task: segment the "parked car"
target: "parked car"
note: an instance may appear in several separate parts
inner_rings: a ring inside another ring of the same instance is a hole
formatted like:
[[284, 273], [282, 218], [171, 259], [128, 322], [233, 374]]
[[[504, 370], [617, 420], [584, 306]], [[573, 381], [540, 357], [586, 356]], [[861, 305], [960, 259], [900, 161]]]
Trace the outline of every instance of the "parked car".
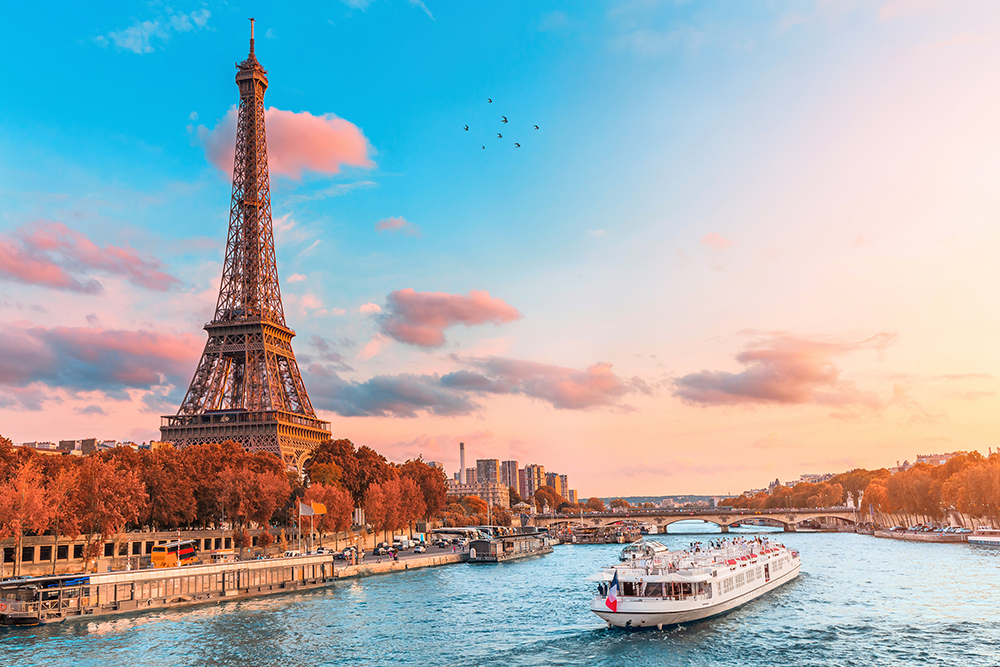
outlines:
[[301, 556], [300, 552], [296, 550], [288, 550], [283, 553], [282, 557], [286, 558], [291, 557], [296, 557]]

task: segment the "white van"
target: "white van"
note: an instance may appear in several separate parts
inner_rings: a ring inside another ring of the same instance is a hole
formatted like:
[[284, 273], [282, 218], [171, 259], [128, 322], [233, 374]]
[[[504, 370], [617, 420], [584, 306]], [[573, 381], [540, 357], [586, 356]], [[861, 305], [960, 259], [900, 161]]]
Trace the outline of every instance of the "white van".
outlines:
[[399, 550], [404, 549], [408, 549], [412, 547], [414, 543], [407, 538], [399, 536], [393, 538], [393, 547]]
[[284, 558], [301, 556], [301, 552], [294, 550], [288, 550], [290, 551], [285, 551], [282, 556]]

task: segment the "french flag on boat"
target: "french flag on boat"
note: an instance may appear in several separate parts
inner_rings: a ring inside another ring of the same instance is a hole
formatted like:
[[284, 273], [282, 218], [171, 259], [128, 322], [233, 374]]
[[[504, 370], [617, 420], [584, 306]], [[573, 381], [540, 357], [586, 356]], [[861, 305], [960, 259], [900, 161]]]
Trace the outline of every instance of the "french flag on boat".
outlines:
[[609, 587], [606, 602], [606, 606], [613, 612], [617, 612], [617, 597], [619, 589], [619, 584], [617, 571], [615, 571], [613, 578]]

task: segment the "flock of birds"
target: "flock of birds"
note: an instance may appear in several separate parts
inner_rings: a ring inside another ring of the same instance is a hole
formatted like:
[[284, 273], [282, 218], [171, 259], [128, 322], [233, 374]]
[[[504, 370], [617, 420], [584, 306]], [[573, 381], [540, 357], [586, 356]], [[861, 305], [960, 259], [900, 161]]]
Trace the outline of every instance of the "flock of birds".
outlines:
[[[507, 117], [502, 115], [500, 122], [505, 125], [509, 122]], [[496, 132], [497, 139], [503, 139], [503, 134], [500, 132]], [[517, 142], [514, 142], [514, 148], [520, 148], [521, 144]], [[464, 131], [468, 132], [470, 129], [467, 123], [464, 127]], [[492, 98], [487, 98], [487, 103], [492, 105], [493, 101]], [[539, 130], [539, 126], [537, 124], [532, 126], [534, 130]], [[485, 144], [480, 147], [484, 150], [486, 148]]]

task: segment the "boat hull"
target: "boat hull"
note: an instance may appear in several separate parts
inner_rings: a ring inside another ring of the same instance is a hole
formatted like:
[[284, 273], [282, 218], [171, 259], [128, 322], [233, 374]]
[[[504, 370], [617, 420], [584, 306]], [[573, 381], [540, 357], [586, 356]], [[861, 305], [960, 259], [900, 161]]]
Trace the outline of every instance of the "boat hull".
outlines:
[[615, 613], [606, 607], [605, 597], [594, 597], [590, 609], [610, 626], [626, 628], [661, 628], [665, 626], [689, 623], [720, 615], [739, 607], [793, 580], [799, 575], [800, 561], [795, 559], [787, 571], [754, 589], [720, 602], [701, 601], [697, 607], [689, 603], [683, 608], [678, 608], [677, 602], [665, 602], [656, 598], [621, 598], [618, 602], [618, 609]]
[[969, 544], [987, 547], [1000, 548], [1000, 535], [996, 536], [982, 536], [970, 535], [967, 539]]

